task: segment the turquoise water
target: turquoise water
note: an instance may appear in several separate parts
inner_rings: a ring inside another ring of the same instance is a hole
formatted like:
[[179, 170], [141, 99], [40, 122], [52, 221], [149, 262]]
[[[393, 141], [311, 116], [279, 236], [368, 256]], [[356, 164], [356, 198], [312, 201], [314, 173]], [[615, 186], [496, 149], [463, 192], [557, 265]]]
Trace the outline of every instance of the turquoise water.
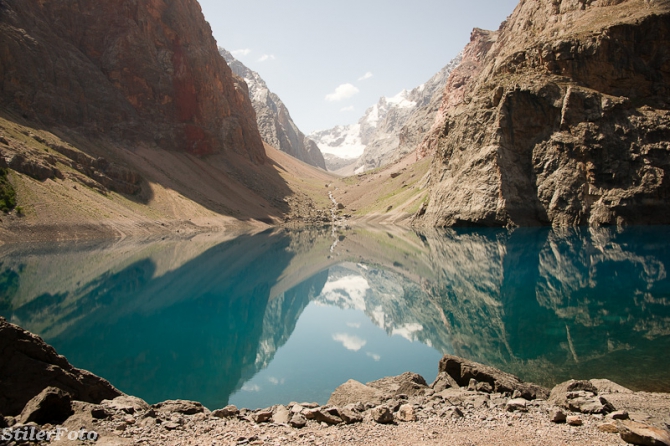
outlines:
[[0, 246], [0, 315], [42, 336], [73, 364], [102, 376], [123, 391], [153, 402], [180, 398], [200, 401], [211, 409], [231, 404], [253, 408], [294, 401], [326, 402], [333, 389], [350, 378], [365, 382], [410, 370], [421, 374], [429, 381], [434, 380], [440, 355], [450, 353], [488, 364], [548, 386], [572, 378], [609, 378], [637, 390], [670, 391], [670, 248], [670, 227], [640, 227], [624, 229], [553, 229], [411, 231], [385, 228], [282, 230], [238, 236], [203, 235], [190, 239], [11, 245]]

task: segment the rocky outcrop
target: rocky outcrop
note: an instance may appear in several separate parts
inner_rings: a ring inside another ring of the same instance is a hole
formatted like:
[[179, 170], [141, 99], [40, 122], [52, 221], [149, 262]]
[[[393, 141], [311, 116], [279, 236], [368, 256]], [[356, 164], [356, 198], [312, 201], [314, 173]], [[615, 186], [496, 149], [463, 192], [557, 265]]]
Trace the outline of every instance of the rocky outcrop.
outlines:
[[417, 215], [416, 224], [437, 226], [610, 225], [667, 223], [670, 219], [670, 188], [667, 178], [670, 171], [670, 118], [668, 96], [670, 81], [666, 51], [670, 38], [670, 3], [639, 0], [609, 1], [553, 1], [528, 0], [521, 3], [493, 38], [477, 31], [473, 36], [472, 47], [490, 45], [464, 88], [452, 95], [446, 92], [441, 115], [431, 135], [436, 156], [431, 173], [430, 203]]
[[[75, 399], [91, 403], [99, 403], [105, 399], [112, 399], [122, 394], [105, 380], [86, 371], [75, 368], [62, 356], [58, 355], [55, 350], [40, 338], [0, 318], [0, 355], [3, 359], [0, 365], [0, 413], [11, 416], [20, 414], [28, 402], [48, 387], [56, 387], [56, 390], [45, 391], [43, 395], [35, 400], [33, 406], [22, 415], [26, 421], [35, 421], [51, 417], [55, 411], [62, 415], [65, 406], [69, 405], [70, 394]], [[68, 392], [68, 397], [62, 392]]]
[[224, 49], [219, 47], [219, 51], [234, 73], [243, 78], [248, 86], [250, 99], [256, 114], [257, 123], [262, 139], [270, 145], [294, 157], [314, 166], [326, 169], [326, 165], [322, 154], [315, 142], [305, 136], [293, 121], [286, 106], [276, 94], [270, 91], [265, 82], [257, 72], [251, 70], [238, 60], [233, 57], [231, 53]]
[[3, 0], [0, 6], [0, 105], [4, 108], [42, 126], [74, 129], [89, 136], [125, 142], [130, 147], [141, 144], [200, 155], [219, 153], [236, 153], [257, 163], [264, 163], [265, 155], [245, 83], [234, 76], [218, 53], [215, 40], [196, 0], [150, 0], [138, 3], [129, 0], [62, 2], [43, 2], [36, 0]]

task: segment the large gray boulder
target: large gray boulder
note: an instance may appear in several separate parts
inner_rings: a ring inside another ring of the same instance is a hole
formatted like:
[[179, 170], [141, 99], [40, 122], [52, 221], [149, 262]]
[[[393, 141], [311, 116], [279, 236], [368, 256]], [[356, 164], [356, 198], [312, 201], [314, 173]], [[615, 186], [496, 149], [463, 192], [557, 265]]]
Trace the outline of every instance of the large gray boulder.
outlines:
[[383, 391], [366, 385], [354, 380], [350, 380], [335, 389], [327, 403], [329, 405], [343, 407], [348, 404], [363, 403], [381, 404], [384, 395]]
[[444, 373], [448, 375], [460, 386], [468, 386], [471, 379], [475, 379], [478, 383], [488, 383], [496, 393], [513, 393], [518, 390], [518, 395], [530, 400], [538, 398], [545, 399], [549, 396], [549, 389], [530, 383], [526, 383], [522, 381], [517, 377], [513, 375], [488, 366], [451, 355], [446, 355], [440, 360], [439, 367], [439, 373]]
[[87, 371], [75, 368], [62, 356], [58, 355], [56, 351], [39, 337], [30, 333], [0, 317], [0, 388], [0, 413], [11, 416], [19, 415], [28, 401], [50, 386], [56, 387], [71, 395], [72, 399], [97, 404], [106, 399], [112, 399], [123, 394], [106, 381]]

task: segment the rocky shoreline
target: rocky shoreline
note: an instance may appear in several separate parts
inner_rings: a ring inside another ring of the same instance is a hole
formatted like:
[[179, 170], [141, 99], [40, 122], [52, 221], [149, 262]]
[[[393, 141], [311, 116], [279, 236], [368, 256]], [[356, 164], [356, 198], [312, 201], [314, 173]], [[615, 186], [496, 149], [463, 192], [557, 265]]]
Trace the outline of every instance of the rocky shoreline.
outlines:
[[670, 445], [670, 394], [634, 392], [608, 380], [570, 381], [549, 389], [522, 381], [512, 375], [493, 368], [446, 354], [440, 362], [438, 378], [430, 385], [419, 375], [410, 372], [364, 384], [351, 380], [337, 388], [326, 405], [294, 402], [257, 410], [241, 409], [231, 406], [211, 411], [196, 402], [177, 400], [150, 405], [138, 398], [123, 394], [102, 379], [73, 367], [38, 337], [0, 318], [0, 354], [6, 359], [0, 367], [0, 412], [1, 444], [16, 445], [33, 444], [166, 445], [272, 445], [295, 444], [320, 445], [355, 444], [517, 444]]

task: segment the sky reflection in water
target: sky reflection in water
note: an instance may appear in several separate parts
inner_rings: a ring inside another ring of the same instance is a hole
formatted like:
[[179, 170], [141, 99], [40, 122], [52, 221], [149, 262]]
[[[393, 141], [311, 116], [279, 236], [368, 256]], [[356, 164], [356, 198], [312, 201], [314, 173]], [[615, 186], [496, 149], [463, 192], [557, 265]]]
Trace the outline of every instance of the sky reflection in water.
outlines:
[[230, 403], [252, 408], [298, 400], [325, 403], [333, 389], [350, 378], [364, 382], [410, 370], [421, 374], [429, 381], [436, 376], [438, 361], [442, 353], [453, 353], [520, 375], [523, 379], [549, 385], [571, 378], [606, 377], [636, 389], [670, 391], [670, 287], [668, 276], [670, 227], [640, 227], [619, 231], [612, 229], [555, 231], [550, 229], [414, 231], [396, 229], [355, 228], [332, 235], [330, 230], [274, 231], [228, 239], [204, 235], [192, 239], [143, 242], [132, 240], [105, 243], [3, 246], [0, 250], [0, 315], [42, 336], [75, 365], [103, 376], [123, 391], [153, 402], [177, 398], [201, 401], [212, 410]]

